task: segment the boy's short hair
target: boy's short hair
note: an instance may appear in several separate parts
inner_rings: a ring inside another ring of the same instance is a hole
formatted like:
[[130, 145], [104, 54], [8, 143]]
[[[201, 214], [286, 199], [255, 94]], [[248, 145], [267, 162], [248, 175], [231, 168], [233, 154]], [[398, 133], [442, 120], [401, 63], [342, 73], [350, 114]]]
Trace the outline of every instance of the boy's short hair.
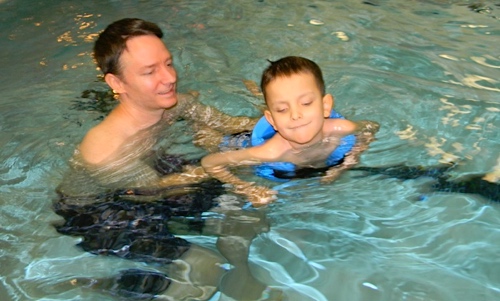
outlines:
[[161, 39], [164, 36], [162, 30], [154, 23], [136, 18], [125, 18], [114, 22], [107, 26], [105, 30], [100, 34], [94, 45], [94, 57], [98, 66], [104, 74], [110, 73], [119, 76], [121, 73], [121, 67], [119, 59], [126, 48], [126, 44], [127, 40], [133, 37], [147, 35], [154, 35]]
[[265, 100], [266, 98], [266, 87], [275, 79], [279, 77], [285, 76], [289, 76], [300, 73], [311, 73], [314, 77], [319, 88], [322, 94], [325, 95], [325, 86], [323, 77], [322, 72], [319, 66], [313, 61], [303, 57], [295, 56], [288, 56], [275, 61], [269, 61], [270, 65], [264, 71], [262, 75], [261, 82], [261, 90], [264, 95]]

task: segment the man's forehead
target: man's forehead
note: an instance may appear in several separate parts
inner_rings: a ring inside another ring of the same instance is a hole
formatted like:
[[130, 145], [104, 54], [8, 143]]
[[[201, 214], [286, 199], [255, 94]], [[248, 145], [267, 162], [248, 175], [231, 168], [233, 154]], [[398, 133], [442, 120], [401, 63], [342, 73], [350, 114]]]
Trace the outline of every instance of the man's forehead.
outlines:
[[133, 37], [127, 40], [126, 46], [121, 56], [122, 63], [138, 63], [142, 66], [148, 66], [156, 64], [159, 60], [163, 61], [171, 58], [171, 55], [163, 41], [155, 36], [143, 36]]

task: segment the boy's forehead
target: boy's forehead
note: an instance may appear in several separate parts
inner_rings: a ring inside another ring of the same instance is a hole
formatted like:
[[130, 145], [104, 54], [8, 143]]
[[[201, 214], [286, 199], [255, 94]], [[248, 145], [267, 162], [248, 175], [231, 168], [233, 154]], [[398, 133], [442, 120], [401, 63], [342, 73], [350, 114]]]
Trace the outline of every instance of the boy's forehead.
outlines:
[[288, 86], [292, 88], [309, 88], [313, 90], [319, 88], [313, 74], [306, 72], [299, 72], [301, 73], [296, 73], [289, 75], [281, 75], [276, 77], [272, 80], [269, 83], [265, 88], [266, 92], [270, 92], [269, 91], [272, 86], [272, 90], [278, 90], [274, 92], [282, 92], [286, 93], [288, 90], [281, 90]]
[[284, 74], [276, 76], [276, 77], [269, 82], [269, 86], [270, 85], [277, 82], [279, 83], [286, 84], [290, 83], [292, 81], [307, 81], [311, 83], [315, 83], [315, 79], [313, 74], [309, 72], [297, 72], [299, 73], [288, 74]]

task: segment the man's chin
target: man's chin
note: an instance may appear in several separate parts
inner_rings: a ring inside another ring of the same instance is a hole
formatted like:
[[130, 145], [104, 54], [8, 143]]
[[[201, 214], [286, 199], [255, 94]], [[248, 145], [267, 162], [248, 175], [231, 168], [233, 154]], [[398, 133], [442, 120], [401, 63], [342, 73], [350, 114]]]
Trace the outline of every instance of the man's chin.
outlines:
[[163, 100], [162, 102], [165, 106], [166, 109], [173, 107], [177, 104], [178, 100], [177, 95], [170, 97]]

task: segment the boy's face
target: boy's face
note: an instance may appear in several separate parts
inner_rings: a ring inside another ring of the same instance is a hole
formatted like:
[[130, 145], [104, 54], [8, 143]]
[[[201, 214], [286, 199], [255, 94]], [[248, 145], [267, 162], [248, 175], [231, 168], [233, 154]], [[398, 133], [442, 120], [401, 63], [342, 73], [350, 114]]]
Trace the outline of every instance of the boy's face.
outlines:
[[290, 142], [293, 147], [303, 147], [317, 142], [322, 139], [324, 118], [329, 117], [333, 102], [332, 96], [328, 94], [323, 97], [316, 83], [314, 76], [310, 73], [300, 73], [289, 76], [279, 77], [270, 82], [266, 88], [266, 98], [268, 109], [265, 113], [266, 118], [280, 135]]
[[130, 38], [127, 42], [127, 46], [120, 58], [120, 62], [122, 70], [120, 77], [109, 74], [106, 75], [106, 80], [111, 87], [125, 99], [132, 101], [136, 105], [149, 110], [163, 109], [172, 107], [177, 103], [176, 84], [176, 72], [174, 68], [171, 55], [161, 39], [152, 35], [144, 35]]

